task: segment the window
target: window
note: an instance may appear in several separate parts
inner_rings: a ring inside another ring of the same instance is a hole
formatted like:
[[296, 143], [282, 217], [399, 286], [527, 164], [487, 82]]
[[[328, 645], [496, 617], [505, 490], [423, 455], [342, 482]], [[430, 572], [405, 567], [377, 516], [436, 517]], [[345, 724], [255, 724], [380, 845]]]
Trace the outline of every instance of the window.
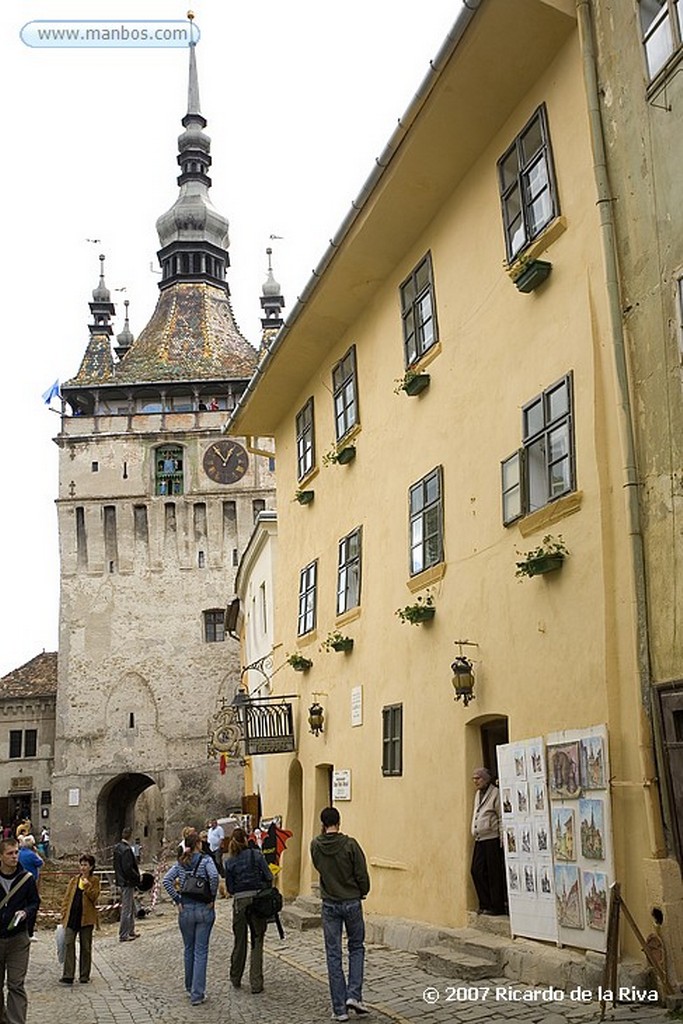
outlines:
[[266, 503], [264, 499], [254, 499], [252, 502], [252, 508], [254, 523], [258, 517], [261, 512], [265, 511]]
[[300, 636], [312, 631], [316, 625], [317, 603], [317, 561], [313, 561], [300, 571], [297, 633]]
[[639, 6], [642, 35], [649, 75], [652, 80], [671, 56], [682, 44], [683, 36], [683, 3], [679, 0], [640, 0]]
[[177, 495], [183, 493], [183, 449], [178, 446], [164, 446], [155, 449], [155, 494], [160, 495]]
[[296, 417], [297, 474], [299, 481], [310, 472], [315, 463], [315, 447], [313, 405], [313, 399], [311, 396]]
[[51, 791], [41, 791], [41, 796], [40, 801], [42, 805], [51, 805]]
[[361, 577], [361, 549], [362, 529], [359, 527], [339, 542], [339, 551], [337, 593], [337, 614], [341, 614], [350, 609], [360, 604]]
[[402, 704], [386, 706], [382, 710], [382, 775], [387, 776], [402, 776]]
[[338, 442], [359, 420], [357, 386], [356, 357], [355, 346], [352, 346], [343, 358], [334, 367], [332, 373], [336, 438]]
[[572, 418], [572, 375], [568, 374], [522, 408], [522, 448], [502, 462], [502, 485], [503, 523], [507, 525], [522, 516], [544, 506], [575, 489], [574, 444]]
[[443, 561], [443, 503], [442, 468], [438, 467], [410, 488], [409, 496], [410, 536], [410, 574], [415, 575], [430, 567]]
[[400, 290], [404, 343], [405, 365], [409, 367], [434, 345], [438, 339], [435, 309], [434, 289], [431, 256], [429, 252], [402, 285]]
[[548, 223], [558, 215], [559, 209], [552, 163], [552, 159], [545, 107], [541, 105], [498, 163], [499, 181], [503, 220], [505, 232], [507, 257], [510, 262], [538, 236]]
[[203, 612], [205, 639], [206, 643], [219, 642], [225, 641], [225, 616], [224, 609], [212, 609]]
[[37, 752], [37, 729], [28, 729], [26, 730], [10, 730], [9, 735], [9, 758], [14, 759], [23, 757], [28, 758], [32, 758], [36, 756]]

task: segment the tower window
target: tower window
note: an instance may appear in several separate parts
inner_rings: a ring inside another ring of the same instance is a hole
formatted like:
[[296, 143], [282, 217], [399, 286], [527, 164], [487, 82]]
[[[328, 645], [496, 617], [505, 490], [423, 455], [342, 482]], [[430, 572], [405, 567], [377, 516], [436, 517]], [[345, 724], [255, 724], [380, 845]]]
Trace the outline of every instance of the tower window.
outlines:
[[219, 642], [225, 641], [225, 614], [224, 609], [210, 609], [203, 612], [204, 624], [204, 635], [206, 643]]
[[135, 727], [135, 716], [134, 712], [130, 712], [129, 715], [129, 728], [132, 728], [131, 729]]
[[257, 519], [259, 514], [265, 510], [265, 500], [261, 499], [256, 499], [252, 501], [253, 514], [254, 522]]
[[91, 470], [94, 474], [95, 473], [99, 471], [99, 464], [96, 460], [91, 463]]
[[184, 493], [183, 480], [183, 449], [179, 446], [163, 446], [155, 449], [155, 494], [160, 495], [178, 495]]

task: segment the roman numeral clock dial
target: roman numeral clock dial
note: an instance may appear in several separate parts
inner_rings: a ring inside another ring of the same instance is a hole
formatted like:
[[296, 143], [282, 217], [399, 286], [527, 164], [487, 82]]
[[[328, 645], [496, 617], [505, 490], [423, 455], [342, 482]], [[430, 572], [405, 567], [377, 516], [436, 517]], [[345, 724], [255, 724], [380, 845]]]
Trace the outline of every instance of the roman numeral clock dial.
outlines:
[[221, 484], [231, 484], [241, 479], [247, 470], [249, 462], [246, 450], [238, 442], [228, 439], [222, 439], [210, 444], [203, 455], [203, 468], [208, 477], [215, 482]]

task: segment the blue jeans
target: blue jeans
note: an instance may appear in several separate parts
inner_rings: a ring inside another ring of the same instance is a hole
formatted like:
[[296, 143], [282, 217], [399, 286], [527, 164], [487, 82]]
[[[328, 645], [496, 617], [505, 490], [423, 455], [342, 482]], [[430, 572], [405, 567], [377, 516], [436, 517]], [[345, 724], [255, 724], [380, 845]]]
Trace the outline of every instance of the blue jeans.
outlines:
[[[329, 985], [334, 1015], [346, 1013], [346, 1000], [351, 998], [362, 1002], [362, 993], [364, 966], [364, 947], [365, 929], [361, 901], [357, 900], [339, 901], [322, 900], [322, 920], [326, 954]], [[346, 928], [348, 947], [348, 985], [342, 967], [342, 926]]]
[[215, 919], [215, 912], [213, 908], [198, 901], [183, 901], [179, 914], [179, 925], [184, 944], [185, 989], [189, 993], [192, 1002], [200, 1002], [205, 995], [209, 939]]

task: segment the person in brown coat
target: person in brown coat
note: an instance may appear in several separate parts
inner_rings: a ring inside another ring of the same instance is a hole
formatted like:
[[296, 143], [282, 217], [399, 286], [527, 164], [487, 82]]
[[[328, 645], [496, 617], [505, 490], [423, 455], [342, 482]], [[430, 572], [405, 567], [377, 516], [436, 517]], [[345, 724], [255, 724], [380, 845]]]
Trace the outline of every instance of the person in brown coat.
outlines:
[[79, 874], [70, 880], [61, 906], [61, 923], [65, 929], [63, 976], [59, 979], [61, 983], [71, 985], [74, 980], [76, 963], [75, 950], [76, 935], [79, 935], [79, 981], [86, 984], [90, 979], [92, 959], [92, 945], [94, 928], [99, 926], [99, 916], [96, 904], [100, 894], [100, 879], [92, 874], [95, 867], [95, 859], [92, 855], [85, 853], [79, 857]]

